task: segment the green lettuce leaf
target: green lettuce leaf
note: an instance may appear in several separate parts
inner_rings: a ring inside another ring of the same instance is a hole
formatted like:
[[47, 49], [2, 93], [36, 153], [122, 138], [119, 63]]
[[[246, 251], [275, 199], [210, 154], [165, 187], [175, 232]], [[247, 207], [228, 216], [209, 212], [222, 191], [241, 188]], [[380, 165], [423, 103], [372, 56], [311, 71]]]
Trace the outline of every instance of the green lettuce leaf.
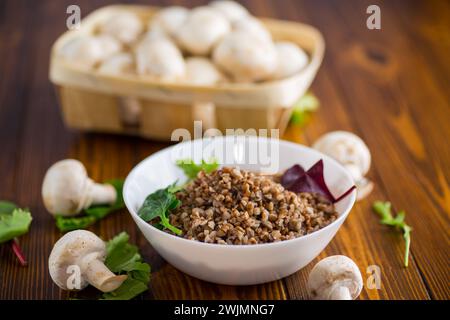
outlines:
[[182, 169], [186, 176], [190, 179], [195, 179], [200, 171], [204, 171], [205, 173], [209, 173], [215, 170], [219, 167], [218, 161], [214, 159], [209, 162], [202, 160], [200, 164], [195, 164], [193, 160], [191, 159], [186, 159], [182, 160], [178, 160], [176, 163], [177, 166]]
[[22, 235], [28, 232], [32, 219], [31, 213], [27, 209], [23, 209], [17, 208], [15, 204], [7, 201], [0, 201], [0, 243], [8, 241], [14, 238]]
[[103, 294], [101, 299], [110, 300], [129, 300], [148, 290], [148, 284], [150, 280], [150, 274], [151, 270], [150, 265], [142, 261], [142, 257], [139, 253], [137, 246], [133, 245], [129, 243], [129, 236], [126, 232], [122, 232], [106, 243], [107, 255], [105, 262], [106, 266], [113, 272], [119, 274], [127, 274], [128, 278], [124, 282], [119, 288], [112, 292]]
[[80, 229], [85, 229], [95, 223], [97, 220], [96, 218], [92, 216], [72, 217], [66, 217], [58, 215], [56, 217], [55, 215], [55, 220], [57, 228], [62, 232], [67, 232]]
[[138, 214], [143, 220], [149, 222], [156, 218], [160, 218], [159, 224], [163, 227], [168, 229], [177, 235], [181, 235], [182, 231], [170, 224], [169, 219], [169, 212], [174, 209], [178, 207], [181, 203], [181, 201], [177, 199], [175, 193], [177, 189], [175, 183], [163, 189], [160, 189], [151, 194], [147, 196], [141, 208], [139, 209]]

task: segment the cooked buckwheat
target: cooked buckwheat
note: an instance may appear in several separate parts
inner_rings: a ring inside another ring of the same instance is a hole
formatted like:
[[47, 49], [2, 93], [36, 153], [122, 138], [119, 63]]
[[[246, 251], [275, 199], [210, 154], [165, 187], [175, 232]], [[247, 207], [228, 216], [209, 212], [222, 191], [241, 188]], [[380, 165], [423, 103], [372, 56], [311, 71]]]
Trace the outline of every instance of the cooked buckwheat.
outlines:
[[171, 224], [181, 229], [185, 238], [209, 243], [228, 244], [252, 244], [274, 242], [291, 239], [313, 232], [329, 224], [338, 217], [333, 205], [318, 195], [306, 193], [296, 194], [287, 190], [276, 181], [276, 177], [266, 176], [234, 168], [225, 167], [208, 174], [202, 172], [182, 190], [175, 195], [181, 200], [181, 205], [169, 215]]

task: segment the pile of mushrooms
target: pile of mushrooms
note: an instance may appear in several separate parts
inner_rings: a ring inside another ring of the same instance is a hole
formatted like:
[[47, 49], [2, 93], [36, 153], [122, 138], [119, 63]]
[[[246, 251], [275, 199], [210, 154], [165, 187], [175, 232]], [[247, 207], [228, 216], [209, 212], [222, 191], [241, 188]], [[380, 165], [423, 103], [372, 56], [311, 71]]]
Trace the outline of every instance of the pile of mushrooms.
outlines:
[[[62, 290], [82, 290], [90, 284], [91, 285], [103, 292], [110, 292], [120, 287], [122, 283], [126, 280], [127, 275], [116, 275], [107, 268], [104, 263], [106, 256], [106, 243], [93, 233], [85, 230], [76, 230], [66, 234], [57, 241], [54, 246], [49, 257], [49, 271], [52, 279]], [[79, 279], [71, 279], [72, 271]], [[75, 274], [75, 269], [76, 267], [79, 272]]]
[[42, 196], [45, 207], [52, 215], [71, 216], [77, 215], [84, 209], [96, 204], [111, 204], [115, 203], [117, 197], [117, 193], [114, 187], [109, 184], [102, 184], [96, 183], [88, 177], [85, 167], [80, 161], [72, 159], [66, 159], [57, 162], [48, 169], [44, 178], [42, 188]]
[[366, 197], [373, 190], [373, 182], [364, 176], [369, 172], [371, 161], [371, 155], [367, 146], [361, 138], [351, 132], [341, 131], [333, 131], [322, 136], [313, 144], [313, 148], [333, 158], [342, 164], [348, 171], [352, 177], [357, 188], [357, 199], [360, 200]]
[[60, 56], [86, 69], [94, 69], [103, 74], [119, 75], [126, 74], [169, 82], [181, 82], [196, 85], [213, 85], [223, 83], [241, 82], [250, 83], [275, 80], [288, 77], [300, 71], [308, 62], [308, 55], [294, 43], [286, 41], [273, 41], [271, 34], [264, 25], [237, 2], [226, 0], [212, 1], [209, 5], [189, 9], [178, 6], [170, 6], [161, 10], [148, 21], [144, 21], [132, 11], [121, 9], [99, 23], [92, 34], [80, 34], [61, 49]]

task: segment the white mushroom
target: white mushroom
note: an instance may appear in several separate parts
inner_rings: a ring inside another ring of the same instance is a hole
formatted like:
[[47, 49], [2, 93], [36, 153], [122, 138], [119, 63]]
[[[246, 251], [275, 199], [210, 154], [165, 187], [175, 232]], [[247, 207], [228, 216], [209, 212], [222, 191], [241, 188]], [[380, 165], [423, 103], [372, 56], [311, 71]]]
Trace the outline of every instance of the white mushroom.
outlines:
[[350, 173], [357, 187], [357, 196], [358, 200], [363, 198], [370, 193], [373, 188], [373, 183], [364, 177], [369, 170], [371, 162], [371, 155], [367, 146], [361, 138], [351, 132], [341, 131], [335, 131], [326, 134], [319, 138], [313, 145], [314, 148], [328, 155], [341, 163]]
[[102, 62], [97, 71], [103, 74], [114, 75], [119, 75], [125, 73], [129, 73], [133, 72], [134, 67], [134, 63], [133, 56], [128, 53], [118, 53], [108, 58]]
[[239, 20], [243, 19], [249, 16], [249, 13], [245, 7], [244, 7], [240, 4], [234, 1], [226, 0], [217, 0], [219, 1], [214, 1], [208, 4], [212, 7], [219, 12], [224, 16], [232, 23]]
[[213, 55], [213, 61], [227, 73], [231, 75], [237, 82], [253, 82], [268, 79], [273, 73], [277, 66], [277, 60], [276, 51], [273, 44], [247, 33], [235, 31], [229, 34], [222, 40], [214, 50]]
[[136, 50], [136, 63], [137, 73], [141, 75], [146, 75], [160, 80], [169, 81], [175, 81], [184, 77], [185, 71], [185, 63], [182, 55], [178, 48], [169, 40], [162, 37], [157, 37], [155, 38], [150, 38], [146, 39], [139, 44]]
[[312, 299], [319, 300], [352, 300], [358, 297], [362, 289], [363, 282], [361, 274], [357, 265], [348, 257], [341, 255], [334, 255], [326, 258], [320, 261], [315, 265], [310, 274], [308, 280], [308, 288]]
[[102, 184], [96, 183], [88, 177], [85, 167], [80, 161], [72, 159], [67, 159], [56, 162], [48, 169], [44, 178], [42, 189], [42, 196], [45, 207], [52, 215], [72, 216], [77, 214], [82, 210], [87, 208], [94, 204], [111, 204], [115, 202], [117, 197], [117, 193], [114, 187], [109, 184]]
[[183, 7], [179, 6], [171, 6], [161, 10], [154, 16], [150, 22], [149, 27], [150, 31], [154, 30], [163, 32], [170, 36], [174, 36], [177, 31], [186, 20], [189, 14], [189, 10]]
[[238, 31], [240, 31], [251, 34], [263, 40], [270, 42], [272, 42], [272, 37], [270, 33], [266, 27], [257, 19], [251, 16], [249, 16], [244, 19], [239, 20], [234, 23], [233, 26], [233, 30]]
[[184, 24], [180, 27], [176, 34], [176, 39], [182, 48], [192, 54], [197, 55], [208, 55], [212, 49], [230, 30], [230, 23], [220, 14], [215, 10], [209, 7], [197, 7], [190, 12]]
[[[61, 289], [68, 290], [81, 290], [90, 284], [103, 292], [111, 292], [118, 288], [126, 279], [127, 275], [116, 275], [107, 268], [104, 263], [106, 255], [106, 247], [104, 242], [92, 232], [84, 230], [78, 230], [67, 233], [56, 242], [49, 257], [49, 270], [51, 278]], [[68, 269], [74, 267], [79, 268], [79, 286], [77, 289], [77, 278], [69, 279], [74, 269]]]
[[308, 62], [308, 57], [306, 53], [294, 43], [285, 41], [280, 42], [276, 42], [275, 46], [277, 54], [278, 65], [274, 75], [274, 79], [282, 79], [290, 76], [298, 72], [306, 66]]
[[114, 37], [118, 40], [127, 45], [129, 45], [135, 41], [144, 29], [143, 24], [137, 15], [131, 12], [127, 11], [118, 12], [110, 16], [99, 28], [101, 33]]
[[113, 38], [109, 36], [80, 36], [73, 39], [63, 46], [59, 53], [63, 58], [68, 60], [82, 68], [91, 68], [103, 60], [121, 50], [121, 44]]
[[142, 38], [141, 42], [140, 43], [147, 41], [151, 41], [164, 39], [165, 40], [171, 41], [173, 42], [169, 35], [166, 32], [159, 28], [153, 28], [146, 32]]
[[188, 83], [198, 85], [212, 85], [220, 82], [225, 79], [222, 74], [217, 68], [209, 59], [201, 57], [192, 57], [187, 59], [186, 60], [186, 72], [185, 81]]

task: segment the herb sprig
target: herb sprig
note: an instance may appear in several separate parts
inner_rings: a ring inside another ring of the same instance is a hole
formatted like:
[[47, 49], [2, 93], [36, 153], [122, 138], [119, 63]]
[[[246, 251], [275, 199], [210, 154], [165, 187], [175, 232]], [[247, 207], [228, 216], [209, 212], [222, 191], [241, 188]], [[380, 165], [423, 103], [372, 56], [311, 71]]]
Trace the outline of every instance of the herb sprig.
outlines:
[[380, 223], [386, 225], [393, 227], [403, 232], [403, 236], [405, 243], [404, 266], [408, 268], [410, 246], [411, 240], [411, 234], [412, 228], [406, 224], [405, 219], [405, 212], [403, 211], [398, 212], [394, 218], [391, 212], [391, 203], [389, 202], [376, 201], [373, 205], [373, 209], [381, 218]]

